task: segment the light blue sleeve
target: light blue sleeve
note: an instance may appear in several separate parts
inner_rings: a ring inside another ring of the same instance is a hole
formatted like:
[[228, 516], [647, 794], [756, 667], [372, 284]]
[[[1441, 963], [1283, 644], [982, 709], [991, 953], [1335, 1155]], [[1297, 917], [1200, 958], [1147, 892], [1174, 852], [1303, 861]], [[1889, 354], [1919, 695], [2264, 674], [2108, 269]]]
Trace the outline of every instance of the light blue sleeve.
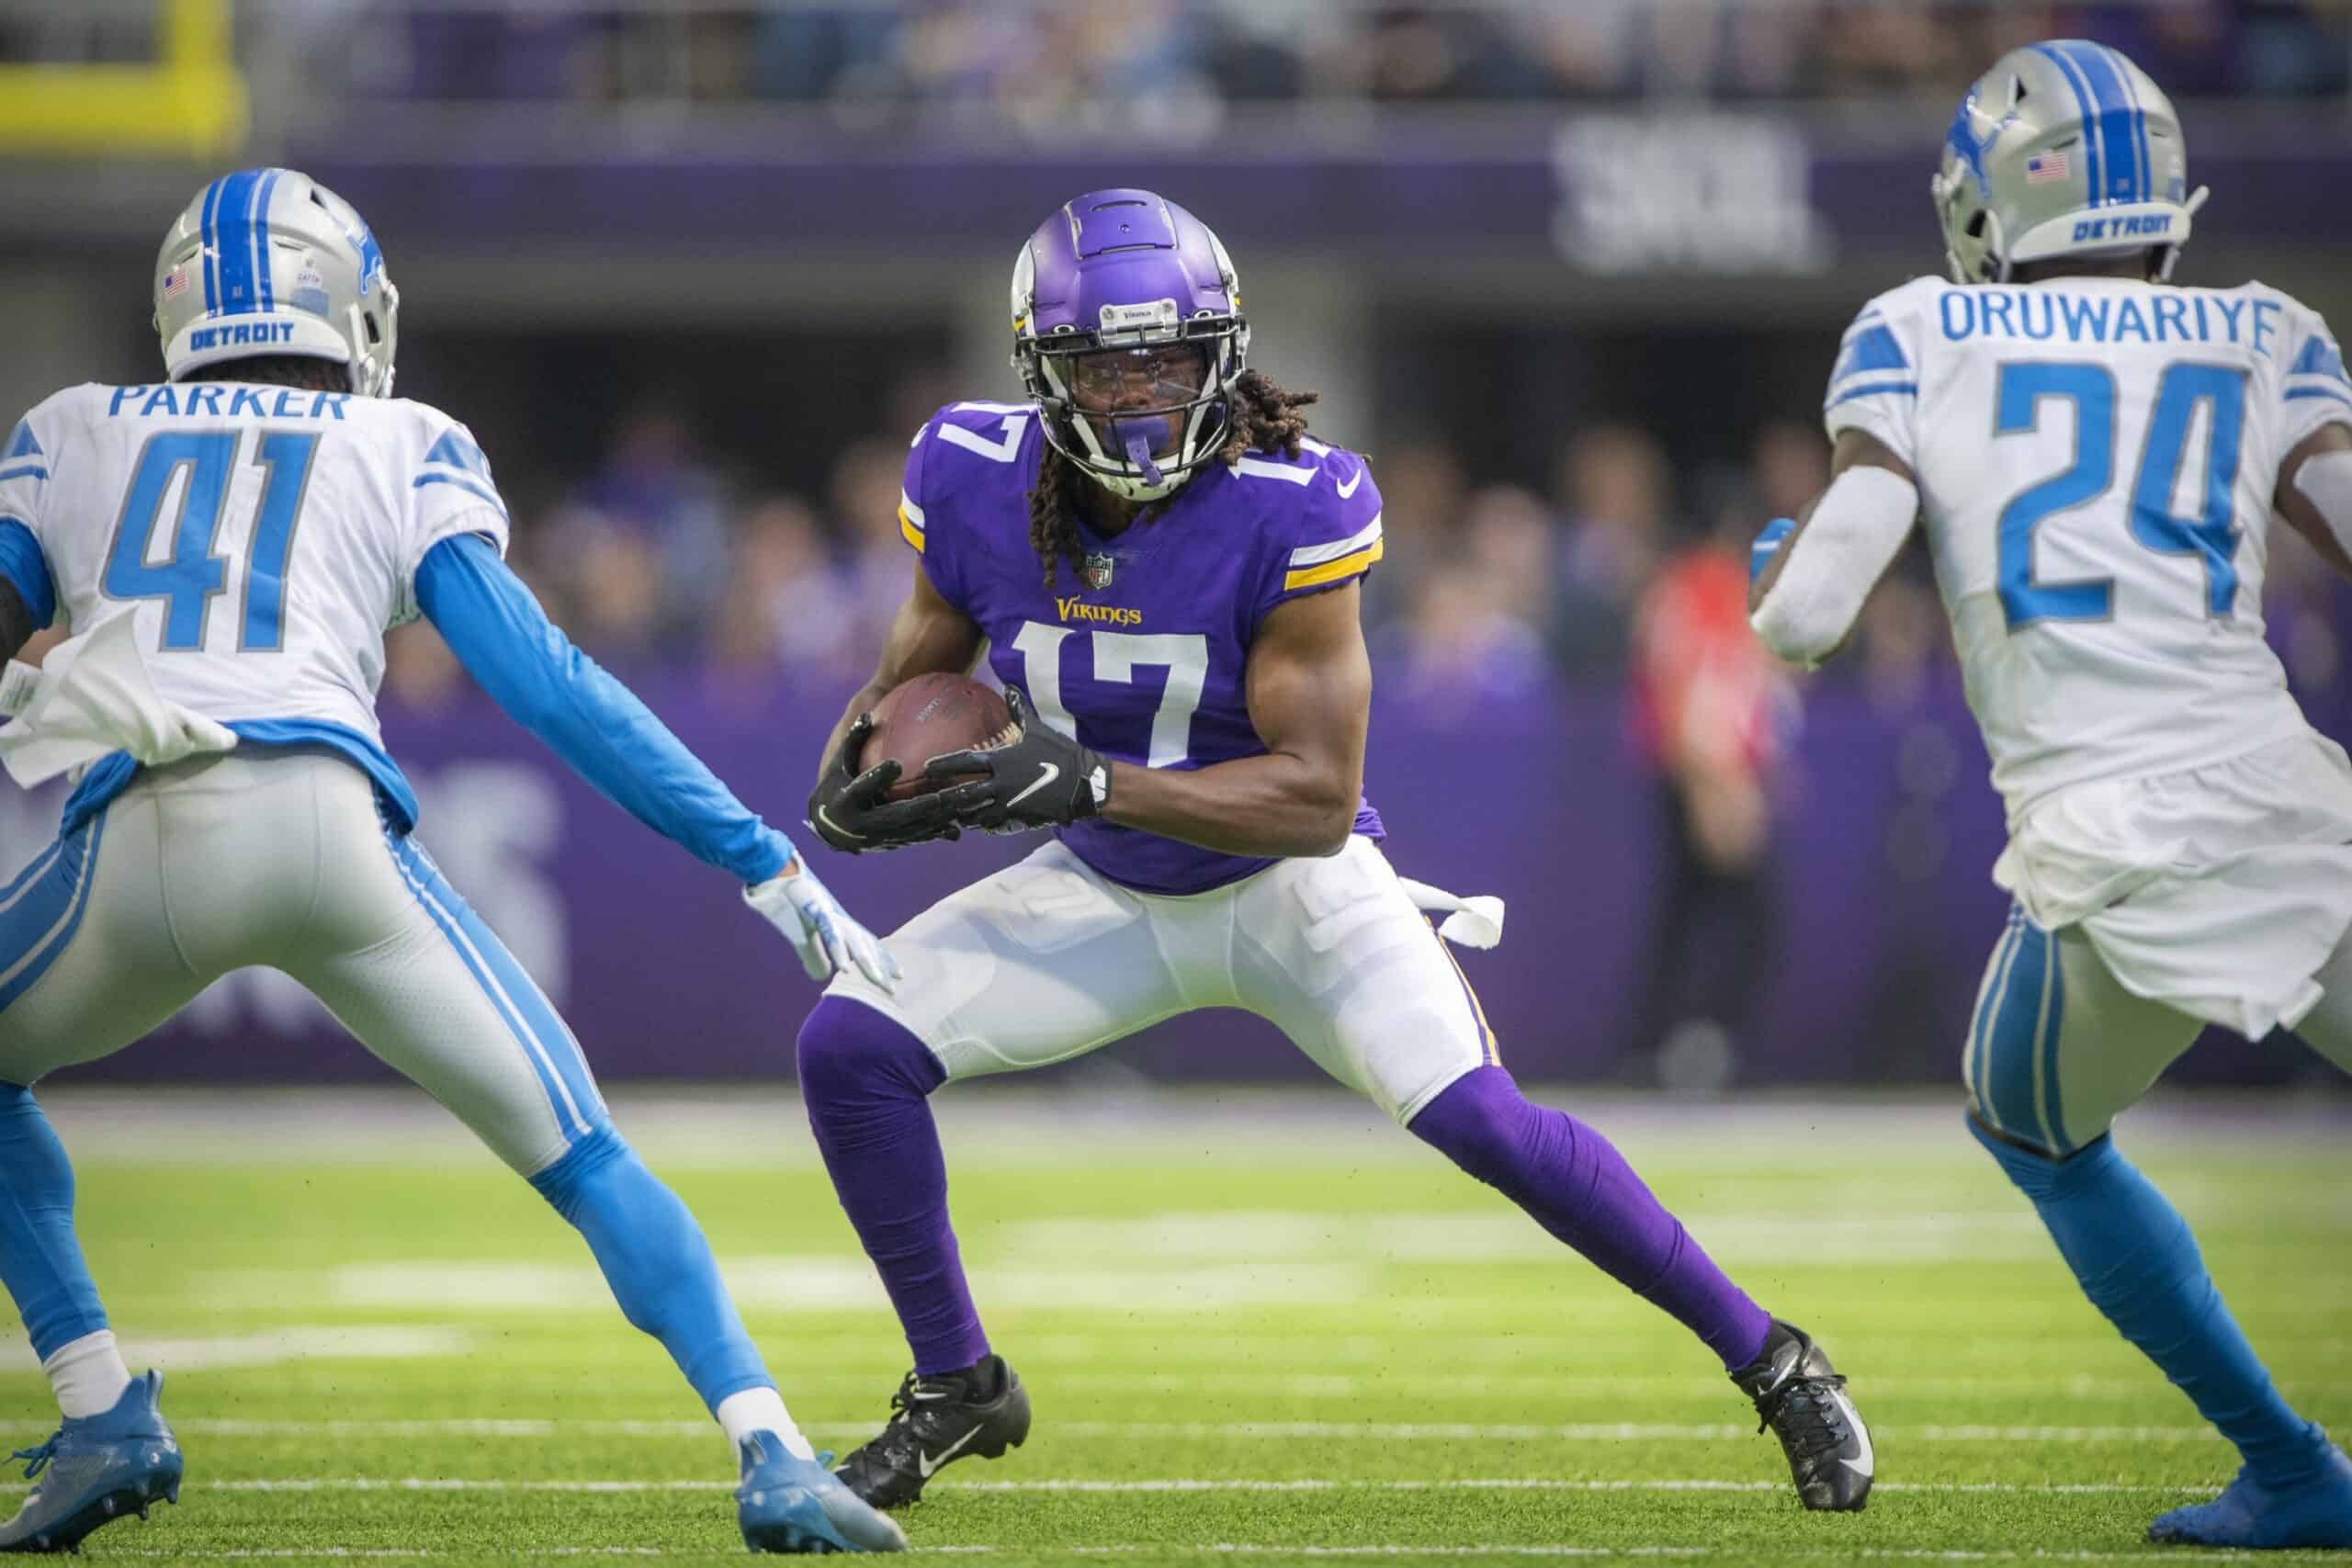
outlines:
[[415, 577], [418, 604], [465, 668], [501, 707], [606, 797], [644, 824], [749, 885], [777, 875], [795, 852], [789, 840], [749, 810], [628, 689], [578, 649], [548, 619], [529, 589], [503, 563], [493, 544], [477, 535], [443, 539], [427, 552]]
[[36, 628], [49, 626], [57, 613], [54, 583], [40, 544], [28, 525], [15, 517], [0, 515], [0, 581], [8, 581], [29, 612]]

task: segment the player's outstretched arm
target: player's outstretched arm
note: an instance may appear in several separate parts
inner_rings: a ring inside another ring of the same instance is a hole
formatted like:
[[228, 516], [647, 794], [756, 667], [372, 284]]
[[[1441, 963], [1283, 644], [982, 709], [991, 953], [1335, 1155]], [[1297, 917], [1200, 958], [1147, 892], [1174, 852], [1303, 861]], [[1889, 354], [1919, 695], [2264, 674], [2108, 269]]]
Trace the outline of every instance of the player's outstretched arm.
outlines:
[[1189, 771], [1108, 761], [1014, 707], [1023, 733], [1011, 745], [934, 759], [928, 767], [942, 777], [982, 770], [989, 776], [944, 792], [965, 824], [993, 831], [1061, 825], [1090, 815], [1226, 853], [1273, 857], [1328, 856], [1344, 847], [1359, 809], [1371, 688], [1370, 665], [1359, 622], [1360, 585], [1351, 580], [1343, 586], [1280, 604], [1264, 617], [1250, 648], [1246, 693], [1249, 714], [1268, 752]]
[[926, 673], [969, 671], [978, 659], [983, 634], [968, 615], [945, 600], [918, 564], [910, 594], [896, 614], [874, 676], [854, 695], [827, 741], [808, 806], [809, 825], [831, 847], [849, 852], [894, 847], [957, 833], [944, 802], [935, 795], [885, 805], [883, 795], [899, 776], [897, 763], [883, 763], [859, 773], [854, 763], [875, 704], [902, 682]]
[[792, 941], [812, 977], [822, 979], [837, 965], [853, 963], [887, 989], [896, 970], [871, 934], [848, 916], [801, 862], [790, 841], [752, 813], [626, 687], [574, 646], [484, 537], [467, 534], [444, 540], [428, 551], [415, 576], [417, 603], [461, 663], [503, 711], [551, 749], [601, 794], [641, 822], [747, 885], [747, 900]]
[[2331, 423], [2315, 431], [2294, 448], [2281, 465], [2274, 496], [2274, 507], [2338, 573], [2352, 579], [2352, 426]]
[[1837, 653], [1848, 640], [1872, 591], [1892, 565], [1916, 523], [1919, 502], [1916, 481], [1910, 468], [1876, 437], [1859, 428], [1847, 428], [1837, 436], [1830, 483], [1789, 526], [1778, 520], [1758, 542], [1763, 569], [1753, 576], [1749, 602], [1751, 625], [1773, 652], [1791, 662], [1812, 666]]

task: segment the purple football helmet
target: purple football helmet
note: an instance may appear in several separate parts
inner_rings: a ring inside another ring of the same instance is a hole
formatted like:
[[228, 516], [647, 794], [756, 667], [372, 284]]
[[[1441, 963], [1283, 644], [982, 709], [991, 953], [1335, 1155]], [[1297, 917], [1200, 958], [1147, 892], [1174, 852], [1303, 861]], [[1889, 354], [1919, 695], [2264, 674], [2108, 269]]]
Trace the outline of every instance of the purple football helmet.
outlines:
[[[1115, 189], [1090, 193], [1068, 203], [1035, 231], [1017, 257], [1011, 290], [1014, 366], [1041, 413], [1044, 433], [1058, 452], [1102, 486], [1131, 500], [1156, 500], [1171, 493], [1219, 450], [1230, 427], [1232, 390], [1245, 368], [1249, 337], [1232, 264], [1217, 236], [1185, 209], [1147, 190]], [[1123, 378], [1138, 391], [1125, 400], [1078, 397], [1082, 376], [1106, 386]]]

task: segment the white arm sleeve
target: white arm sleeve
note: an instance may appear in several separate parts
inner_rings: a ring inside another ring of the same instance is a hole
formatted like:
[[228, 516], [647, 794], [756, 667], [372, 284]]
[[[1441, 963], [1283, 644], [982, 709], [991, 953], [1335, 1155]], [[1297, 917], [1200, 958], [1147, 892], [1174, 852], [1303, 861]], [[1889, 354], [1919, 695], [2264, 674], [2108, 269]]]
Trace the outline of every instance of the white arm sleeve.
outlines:
[[2348, 551], [2352, 553], [2352, 451], [2327, 451], [2307, 457], [2297, 470], [2293, 485], [2321, 514], [2334, 538]]
[[1754, 629], [1774, 653], [1792, 663], [1813, 666], [1837, 649], [1849, 636], [1869, 595], [1906, 539], [1917, 517], [1918, 496], [1913, 482], [1885, 468], [1866, 464], [1846, 469], [1830, 483], [1808, 522], [1781, 547], [1786, 558], [1776, 580], [1750, 617]]

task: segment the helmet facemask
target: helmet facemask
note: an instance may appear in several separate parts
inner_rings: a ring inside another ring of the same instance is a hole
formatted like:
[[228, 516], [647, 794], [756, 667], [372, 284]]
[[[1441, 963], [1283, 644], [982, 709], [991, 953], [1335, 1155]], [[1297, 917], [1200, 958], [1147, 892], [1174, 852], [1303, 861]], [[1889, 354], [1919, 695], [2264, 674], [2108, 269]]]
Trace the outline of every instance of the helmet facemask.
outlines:
[[1130, 501], [1157, 501], [1170, 495], [1226, 446], [1235, 423], [1232, 399], [1245, 369], [1250, 335], [1231, 261], [1214, 233], [1181, 208], [1148, 191], [1119, 189], [1091, 193], [1069, 203], [1039, 227], [1016, 257], [1010, 297], [1014, 367], [1053, 449], [1094, 482]]
[[2010, 272], [1999, 218], [1985, 202], [1972, 170], [1962, 156], [1949, 150], [1943, 169], [1932, 178], [1930, 187], [1945, 241], [1948, 271], [1954, 281], [1962, 284], [2006, 282]]
[[[1171, 300], [1133, 309], [1136, 324], [1026, 339], [1016, 344], [1015, 360], [1026, 390], [1040, 408], [1045, 434], [1057, 451], [1098, 484], [1131, 501], [1164, 499], [1218, 453], [1232, 425], [1232, 393], [1241, 373], [1248, 331], [1238, 316], [1177, 321]], [[1122, 392], [1139, 388], [1147, 396], [1124, 407]], [[1191, 376], [1177, 375], [1187, 356], [1193, 361]]]

